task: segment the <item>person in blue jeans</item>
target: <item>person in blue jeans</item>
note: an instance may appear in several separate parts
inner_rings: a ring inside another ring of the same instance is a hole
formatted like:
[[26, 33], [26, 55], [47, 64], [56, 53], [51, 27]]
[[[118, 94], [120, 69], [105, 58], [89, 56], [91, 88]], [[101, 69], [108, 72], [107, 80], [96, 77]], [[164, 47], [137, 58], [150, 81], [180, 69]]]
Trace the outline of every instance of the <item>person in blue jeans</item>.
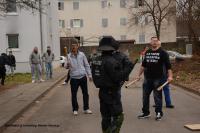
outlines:
[[[172, 105], [170, 93], [170, 87], [168, 83], [167, 85], [163, 87], [164, 95], [165, 96], [166, 108], [174, 108], [174, 105]], [[166, 78], [164, 82], [168, 81], [167, 80]]]
[[54, 58], [54, 53], [52, 51], [50, 46], [47, 46], [47, 50], [46, 53], [44, 53], [42, 58], [45, 63], [46, 73], [46, 80], [51, 79], [52, 79], [53, 70], [52, 61], [53, 63], [55, 56]]

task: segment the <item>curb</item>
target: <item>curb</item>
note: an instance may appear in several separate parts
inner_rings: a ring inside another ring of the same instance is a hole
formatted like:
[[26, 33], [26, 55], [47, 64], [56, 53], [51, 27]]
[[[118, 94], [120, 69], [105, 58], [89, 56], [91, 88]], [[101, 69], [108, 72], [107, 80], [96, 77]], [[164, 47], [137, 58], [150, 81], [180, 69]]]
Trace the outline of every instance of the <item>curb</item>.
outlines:
[[200, 92], [196, 90], [192, 89], [189, 88], [179, 84], [175, 83], [171, 84], [178, 87], [179, 87], [187, 91], [197, 95], [200, 96]]
[[43, 97], [45, 95], [52, 89], [61, 81], [64, 79], [65, 79], [66, 75], [63, 75], [62, 77], [55, 81], [55, 83], [51, 86], [44, 92], [34, 99], [33, 100], [32, 102], [27, 105], [23, 108], [20, 110], [22, 111], [20, 111], [7, 122], [3, 125], [0, 127], [0, 133], [4, 133], [2, 132], [7, 128], [6, 125], [11, 124], [15, 122], [17, 118], [20, 118], [18, 117], [22, 115], [20, 114], [22, 114], [26, 111], [33, 105], [34, 105], [35, 101], [37, 101]]

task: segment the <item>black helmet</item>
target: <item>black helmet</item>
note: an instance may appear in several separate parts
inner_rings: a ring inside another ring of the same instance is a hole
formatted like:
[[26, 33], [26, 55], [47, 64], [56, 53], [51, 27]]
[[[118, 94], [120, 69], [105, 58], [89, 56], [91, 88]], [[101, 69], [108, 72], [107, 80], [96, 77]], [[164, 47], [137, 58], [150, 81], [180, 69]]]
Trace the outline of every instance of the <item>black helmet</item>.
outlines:
[[111, 36], [103, 36], [99, 43], [99, 47], [98, 50], [105, 51], [113, 51], [118, 49], [120, 47], [116, 45], [120, 44], [117, 42], [119, 41], [117, 41]]

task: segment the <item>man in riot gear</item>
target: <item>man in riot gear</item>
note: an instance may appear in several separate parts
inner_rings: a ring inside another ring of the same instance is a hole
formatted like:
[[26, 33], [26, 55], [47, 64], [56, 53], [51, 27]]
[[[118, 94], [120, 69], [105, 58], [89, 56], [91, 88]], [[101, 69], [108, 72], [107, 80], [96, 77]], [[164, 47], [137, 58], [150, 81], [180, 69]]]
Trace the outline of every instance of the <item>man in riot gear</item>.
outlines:
[[134, 66], [129, 60], [126, 61], [128, 61], [126, 66], [122, 66], [124, 65], [121, 60], [117, 59], [115, 56], [116, 53], [114, 51], [116, 50], [115, 46], [119, 44], [118, 43], [113, 37], [109, 36], [105, 36], [100, 40], [99, 45], [99, 50], [101, 51], [101, 55], [96, 57], [95, 58], [92, 62], [92, 71], [93, 79], [94, 83], [97, 88], [100, 88], [99, 92], [100, 106], [100, 110], [102, 118], [102, 129], [103, 133], [119, 133], [120, 131], [121, 126], [123, 122], [124, 118], [123, 110], [121, 100], [121, 88], [122, 84], [127, 78], [132, 70]]

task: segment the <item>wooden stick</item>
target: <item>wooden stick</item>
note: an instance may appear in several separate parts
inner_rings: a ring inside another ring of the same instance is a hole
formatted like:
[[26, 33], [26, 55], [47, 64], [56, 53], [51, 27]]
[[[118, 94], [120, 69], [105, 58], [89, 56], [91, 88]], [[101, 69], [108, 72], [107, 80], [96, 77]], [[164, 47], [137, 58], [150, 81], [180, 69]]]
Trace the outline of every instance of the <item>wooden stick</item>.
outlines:
[[156, 89], [159, 91], [161, 91], [165, 85], [166, 86], [169, 82], [170, 81], [166, 81], [166, 82]]
[[136, 79], [126, 85], [125, 88], [127, 88], [138, 81], [140, 80], [138, 79]]

